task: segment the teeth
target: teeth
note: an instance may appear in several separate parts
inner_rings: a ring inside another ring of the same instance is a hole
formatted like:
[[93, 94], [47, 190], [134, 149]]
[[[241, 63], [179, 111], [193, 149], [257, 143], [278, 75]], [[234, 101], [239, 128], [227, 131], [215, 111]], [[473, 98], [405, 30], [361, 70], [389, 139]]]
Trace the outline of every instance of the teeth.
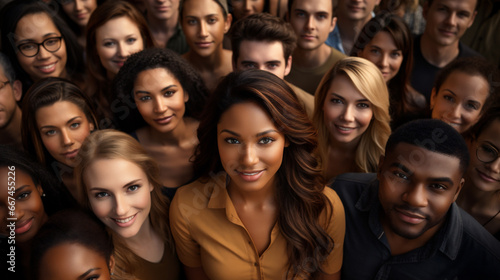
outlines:
[[116, 221], [120, 223], [124, 223], [128, 222], [134, 218], [136, 216], [134, 215], [126, 219], [120, 220], [122, 219], [113, 219]]
[[55, 65], [53, 64], [45, 66], [43, 66], [39, 67], [42, 69], [46, 70], [51, 68]]
[[344, 131], [348, 131], [352, 129], [351, 128], [347, 128], [339, 126], [338, 127], [339, 129]]
[[260, 172], [247, 173], [243, 173], [245, 172], [241, 173], [246, 176], [251, 176], [256, 175]]

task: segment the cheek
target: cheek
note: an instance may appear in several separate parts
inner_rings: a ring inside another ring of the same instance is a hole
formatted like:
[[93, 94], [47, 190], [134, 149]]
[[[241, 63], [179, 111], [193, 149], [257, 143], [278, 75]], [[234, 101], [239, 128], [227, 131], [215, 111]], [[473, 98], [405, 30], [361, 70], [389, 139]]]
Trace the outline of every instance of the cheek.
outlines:
[[30, 72], [29, 68], [30, 68], [33, 63], [35, 59], [35, 57], [27, 57], [18, 52], [17, 54], [17, 58], [20, 65], [23, 70], [27, 72]]
[[369, 126], [373, 116], [373, 111], [371, 110], [363, 110], [363, 111], [359, 113], [359, 115], [358, 119], [361, 124], [366, 128]]
[[53, 156], [56, 154], [60, 147], [59, 142], [57, 139], [57, 137], [45, 137], [41, 136], [42, 142], [46, 150]]
[[97, 201], [97, 199], [89, 194], [89, 197], [88, 197], [92, 211], [101, 221], [105, 222], [105, 217], [109, 215], [111, 210], [111, 206], [109, 201]]

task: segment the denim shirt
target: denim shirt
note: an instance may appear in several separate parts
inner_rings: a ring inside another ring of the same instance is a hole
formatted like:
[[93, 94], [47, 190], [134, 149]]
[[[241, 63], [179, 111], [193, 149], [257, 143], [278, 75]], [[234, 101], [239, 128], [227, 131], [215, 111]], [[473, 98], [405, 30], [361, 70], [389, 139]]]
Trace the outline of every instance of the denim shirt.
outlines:
[[438, 231], [424, 246], [400, 255], [392, 256], [390, 247], [378, 215], [382, 210], [378, 197], [378, 181], [375, 174], [352, 173], [338, 176], [332, 186], [343, 202], [346, 216], [346, 234], [344, 242], [344, 261], [342, 269], [342, 279], [500, 279], [500, 243], [469, 215], [453, 202], [447, 214], [446, 220]]

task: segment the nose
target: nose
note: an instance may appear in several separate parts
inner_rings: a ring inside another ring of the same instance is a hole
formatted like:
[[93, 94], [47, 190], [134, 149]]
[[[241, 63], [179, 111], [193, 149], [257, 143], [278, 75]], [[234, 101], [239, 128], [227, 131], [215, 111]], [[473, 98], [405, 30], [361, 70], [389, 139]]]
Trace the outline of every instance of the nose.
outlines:
[[206, 23], [203, 21], [200, 22], [199, 32], [199, 36], [203, 38], [208, 36], [207, 27]]
[[355, 115], [353, 106], [349, 105], [347, 105], [341, 115], [342, 119], [347, 122], [353, 122], [354, 120], [354, 115]]
[[461, 117], [461, 109], [459, 104], [454, 104], [450, 111], [448, 115], [452, 120], [459, 120]]
[[251, 1], [249, 0], [245, 0], [244, 3], [244, 7], [246, 11], [250, 11], [252, 8]]
[[82, 10], [83, 8], [83, 4], [81, 0], [75, 0], [75, 10], [78, 11]]
[[124, 43], [119, 43], [118, 45], [117, 54], [119, 57], [124, 58], [128, 57], [129, 53], [130, 54], [127, 47], [126, 47]]
[[307, 24], [306, 22], [305, 29], [308, 30], [314, 30], [315, 28], [314, 17], [313, 15], [309, 15], [308, 19], [307, 20]]
[[61, 141], [64, 147], [65, 146], [71, 146], [73, 144], [73, 140], [70, 133], [65, 129], [62, 129], [61, 132]]
[[162, 99], [162, 97], [156, 97], [158, 98], [154, 98], [154, 109], [153, 107], [154, 113], [163, 114], [167, 109], [166, 105], [165, 107], [165, 103]]
[[410, 186], [407, 191], [403, 194], [403, 200], [411, 206], [414, 207], [423, 207], [427, 206], [427, 201], [425, 188], [427, 187], [423, 184], [417, 184], [419, 185]]
[[36, 57], [40, 60], [44, 60], [49, 58], [51, 57], [51, 53], [45, 49], [46, 48], [42, 45], [39, 46], [39, 51]]
[[387, 54], [383, 54], [380, 59], [379, 62], [379, 68], [382, 70], [384, 70], [388, 68], [389, 66], [389, 55]]
[[[489, 168], [491, 171], [497, 174], [500, 174], [500, 157], [498, 157], [495, 161], [491, 162]], [[497, 177], [496, 179], [498, 179]]]
[[259, 161], [258, 157], [257, 152], [255, 145], [251, 144], [245, 144], [241, 152], [241, 163], [245, 166], [250, 167], [254, 165]]
[[124, 198], [120, 195], [116, 195], [115, 198], [115, 213], [117, 217], [125, 217], [125, 215], [127, 215], [129, 211], [129, 205], [126, 200], [125, 198]]
[[456, 13], [450, 13], [446, 19], [446, 23], [449, 25], [454, 26], [456, 25], [457, 17]]

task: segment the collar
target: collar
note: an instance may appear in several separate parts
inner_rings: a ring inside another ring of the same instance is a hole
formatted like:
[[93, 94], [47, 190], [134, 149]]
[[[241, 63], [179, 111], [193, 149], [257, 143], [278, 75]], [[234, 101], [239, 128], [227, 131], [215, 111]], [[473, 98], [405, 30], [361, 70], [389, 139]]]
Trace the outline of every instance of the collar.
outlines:
[[229, 176], [225, 172], [221, 172], [210, 176], [210, 180], [206, 184], [204, 191], [211, 192], [208, 203], [207, 208], [212, 209], [225, 209], [226, 216], [229, 221], [235, 224], [243, 226], [243, 225], [230, 198], [226, 188], [229, 178]]

